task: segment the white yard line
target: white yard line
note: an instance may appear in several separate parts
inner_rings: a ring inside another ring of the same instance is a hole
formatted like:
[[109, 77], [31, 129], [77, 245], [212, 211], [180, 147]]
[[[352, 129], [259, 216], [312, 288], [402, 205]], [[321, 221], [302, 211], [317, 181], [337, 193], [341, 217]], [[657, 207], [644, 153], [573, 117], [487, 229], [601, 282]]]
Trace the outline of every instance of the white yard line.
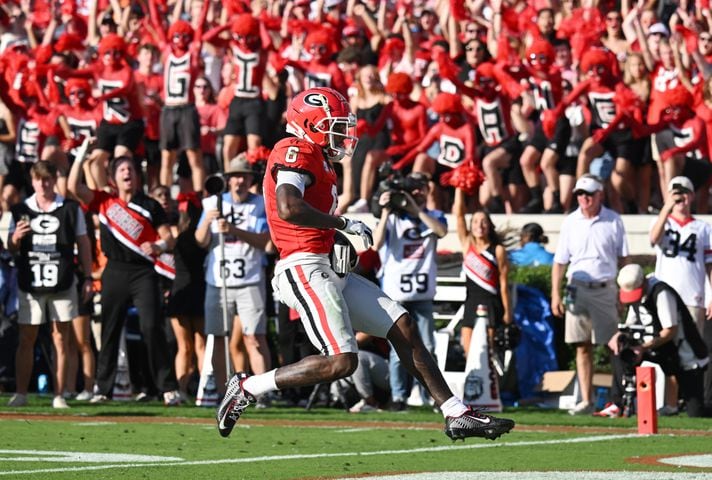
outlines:
[[[15, 475], [36, 475], [40, 473], [58, 473], [92, 471], [120, 468], [135, 468], [181, 466], [233, 464], [260, 462], [268, 462], [286, 460], [297, 460], [323, 458], [334, 458], [356, 456], [375, 456], [404, 454], [409, 455], [418, 453], [469, 450], [495, 448], [588, 443], [640, 437], [638, 434], [622, 434], [618, 435], [603, 435], [551, 440], [515, 442], [477, 443], [431, 447], [415, 448], [400, 450], [391, 450], [367, 452], [347, 452], [312, 454], [281, 455], [211, 460], [150, 463], [119, 463], [99, 465], [57, 468], [49, 468], [26, 470], [13, 470], [0, 472], [0, 476]], [[45, 461], [52, 461], [52, 458], [46, 458]], [[522, 480], [520, 474], [517, 480]], [[0, 461], [4, 460], [0, 456]]]
[[387, 476], [372, 476], [352, 478], [343, 478], [339, 480], [466, 480], [476, 480], [480, 479], [487, 480], [709, 480], [709, 473], [634, 472], [630, 471], [620, 472], [586, 472], [578, 471], [562, 472], [548, 471], [546, 472], [432, 472], [412, 474], [403, 474]]

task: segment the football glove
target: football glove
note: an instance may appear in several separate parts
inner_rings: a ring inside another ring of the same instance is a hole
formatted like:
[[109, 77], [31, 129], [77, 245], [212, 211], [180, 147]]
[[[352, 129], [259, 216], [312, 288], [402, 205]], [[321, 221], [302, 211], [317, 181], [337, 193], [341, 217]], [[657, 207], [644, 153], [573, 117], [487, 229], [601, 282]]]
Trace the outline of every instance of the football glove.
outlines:
[[370, 248], [373, 244], [373, 238], [371, 229], [364, 223], [358, 220], [352, 220], [346, 217], [342, 216], [340, 218], [344, 223], [344, 227], [339, 229], [340, 230], [348, 234], [357, 235], [361, 237], [366, 249]]

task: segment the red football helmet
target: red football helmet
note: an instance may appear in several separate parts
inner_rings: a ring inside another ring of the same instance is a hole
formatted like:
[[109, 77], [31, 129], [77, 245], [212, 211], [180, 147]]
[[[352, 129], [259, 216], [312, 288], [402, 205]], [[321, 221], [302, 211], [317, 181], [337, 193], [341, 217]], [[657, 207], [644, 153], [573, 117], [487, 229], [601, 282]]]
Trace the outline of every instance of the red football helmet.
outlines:
[[328, 158], [334, 161], [338, 161], [346, 155], [352, 155], [358, 141], [356, 134], [356, 117], [351, 113], [348, 101], [338, 92], [332, 88], [320, 87], [306, 90], [296, 95], [292, 100], [286, 112], [287, 126], [287, 131], [291, 134], [323, 147]]

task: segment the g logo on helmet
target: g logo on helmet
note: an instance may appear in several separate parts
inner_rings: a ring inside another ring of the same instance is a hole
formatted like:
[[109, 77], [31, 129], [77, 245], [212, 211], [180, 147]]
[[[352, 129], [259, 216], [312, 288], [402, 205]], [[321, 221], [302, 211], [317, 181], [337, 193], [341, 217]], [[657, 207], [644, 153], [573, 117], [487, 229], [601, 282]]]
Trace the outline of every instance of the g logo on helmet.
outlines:
[[328, 107], [328, 100], [324, 94], [318, 93], [310, 93], [304, 97], [304, 103], [311, 106], [317, 107], [321, 107], [325, 108]]

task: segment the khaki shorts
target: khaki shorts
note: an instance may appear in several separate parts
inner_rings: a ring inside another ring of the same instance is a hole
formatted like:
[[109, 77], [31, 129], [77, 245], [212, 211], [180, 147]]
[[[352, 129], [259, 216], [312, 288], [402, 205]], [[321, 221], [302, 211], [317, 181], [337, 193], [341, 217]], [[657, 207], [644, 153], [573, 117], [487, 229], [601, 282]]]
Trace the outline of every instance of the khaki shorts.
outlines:
[[78, 295], [75, 278], [71, 287], [66, 290], [54, 293], [35, 293], [25, 292], [21, 290], [18, 291], [19, 303], [18, 324], [27, 325], [41, 325], [47, 321], [58, 322], [67, 322], [71, 321], [78, 316]]
[[358, 351], [353, 330], [360, 331], [384, 338], [397, 319], [407, 312], [400, 304], [390, 299], [373, 283], [356, 274], [349, 274], [342, 278], [337, 275], [329, 264], [316, 264], [296, 265], [286, 268], [275, 276], [272, 282], [275, 292], [278, 292], [281, 302], [297, 311], [310, 341], [323, 355], [331, 355]]
[[575, 288], [574, 302], [567, 305], [565, 319], [565, 343], [592, 343], [597, 345], [606, 344], [616, 332], [619, 320], [617, 289], [614, 281], [609, 281], [605, 287], [592, 288], [573, 282], [569, 285]]
[[[239, 316], [244, 335], [266, 335], [267, 321], [265, 308], [266, 298], [264, 281], [258, 284], [241, 287], [227, 287], [226, 292], [228, 307], [228, 331], [232, 331], [233, 320], [234, 316]], [[205, 298], [205, 335], [225, 336], [225, 331], [222, 314], [222, 288], [207, 284]]]

